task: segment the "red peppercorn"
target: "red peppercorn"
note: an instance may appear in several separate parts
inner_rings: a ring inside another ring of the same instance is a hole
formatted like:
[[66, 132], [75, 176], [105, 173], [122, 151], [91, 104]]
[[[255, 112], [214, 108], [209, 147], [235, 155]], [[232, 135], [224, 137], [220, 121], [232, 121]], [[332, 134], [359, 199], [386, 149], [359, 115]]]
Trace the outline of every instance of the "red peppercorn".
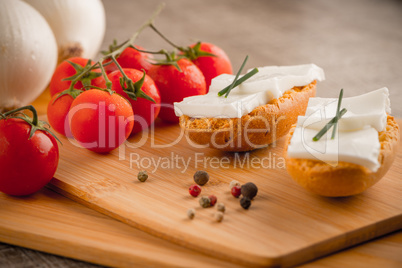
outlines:
[[231, 192], [232, 195], [237, 198], [241, 195], [241, 187], [237, 185], [237, 186], [232, 187]]
[[215, 205], [217, 201], [217, 197], [215, 195], [211, 195], [208, 197], [210, 200], [210, 206], [214, 206]]
[[189, 191], [190, 195], [194, 196], [192, 197], [197, 197], [201, 192], [201, 187], [195, 184], [189, 187]]

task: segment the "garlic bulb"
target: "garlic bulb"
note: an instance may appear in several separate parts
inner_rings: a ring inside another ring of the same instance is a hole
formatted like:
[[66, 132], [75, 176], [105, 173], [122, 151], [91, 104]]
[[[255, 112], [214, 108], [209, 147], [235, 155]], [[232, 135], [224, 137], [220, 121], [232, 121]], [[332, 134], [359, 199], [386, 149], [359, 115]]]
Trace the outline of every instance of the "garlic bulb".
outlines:
[[45, 17], [53, 31], [58, 45], [59, 57], [59, 62], [65, 59], [75, 56], [87, 58], [94, 58], [98, 52], [103, 40], [105, 32], [105, 12], [101, 0], [24, 0], [35, 8]]
[[1, 0], [0, 17], [0, 111], [8, 110], [28, 104], [38, 97], [45, 88], [51, 77], [57, 62], [57, 46], [55, 38], [51, 29], [46, 21], [40, 13], [31, 6], [24, 2], [19, 0]]

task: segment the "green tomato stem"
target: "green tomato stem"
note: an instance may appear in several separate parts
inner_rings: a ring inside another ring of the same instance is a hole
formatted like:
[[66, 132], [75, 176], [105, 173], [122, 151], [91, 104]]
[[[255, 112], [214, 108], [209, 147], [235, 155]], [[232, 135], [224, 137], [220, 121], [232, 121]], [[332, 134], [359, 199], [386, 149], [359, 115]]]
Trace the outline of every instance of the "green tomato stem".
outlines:
[[150, 24], [150, 28], [155, 32], [163, 39], [172, 46], [180, 51], [184, 51], [185, 50], [181, 47], [175, 44], [171, 41], [164, 35], [152, 24]]

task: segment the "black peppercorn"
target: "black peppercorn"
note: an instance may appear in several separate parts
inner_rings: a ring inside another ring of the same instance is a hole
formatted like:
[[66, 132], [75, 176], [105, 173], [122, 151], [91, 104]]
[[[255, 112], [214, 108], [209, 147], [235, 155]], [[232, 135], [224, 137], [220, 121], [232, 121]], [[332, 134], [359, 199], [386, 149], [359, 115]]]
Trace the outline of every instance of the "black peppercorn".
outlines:
[[251, 200], [247, 197], [242, 197], [240, 201], [240, 205], [245, 209], [248, 209], [249, 208], [251, 204]]
[[195, 183], [196, 183], [201, 186], [205, 185], [209, 180], [209, 175], [206, 171], [202, 171], [200, 170], [196, 172], [195, 171], [194, 178], [193, 176]]
[[258, 190], [257, 186], [253, 183], [251, 182], [249, 182], [241, 186], [241, 193], [243, 196], [244, 197], [248, 197], [250, 200], [254, 198], [257, 194]]

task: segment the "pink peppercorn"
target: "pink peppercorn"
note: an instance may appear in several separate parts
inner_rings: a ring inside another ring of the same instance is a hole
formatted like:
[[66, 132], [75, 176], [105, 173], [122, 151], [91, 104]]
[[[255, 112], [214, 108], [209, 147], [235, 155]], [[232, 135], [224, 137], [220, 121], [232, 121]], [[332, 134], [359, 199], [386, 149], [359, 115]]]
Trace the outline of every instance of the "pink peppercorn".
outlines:
[[241, 187], [237, 185], [233, 187], [232, 186], [231, 193], [232, 195], [237, 198], [241, 195]]
[[210, 206], [214, 206], [215, 205], [217, 201], [217, 197], [215, 195], [211, 195], [208, 197], [210, 200]]
[[189, 187], [189, 192], [191, 196], [196, 197], [201, 193], [201, 187], [195, 184]]

